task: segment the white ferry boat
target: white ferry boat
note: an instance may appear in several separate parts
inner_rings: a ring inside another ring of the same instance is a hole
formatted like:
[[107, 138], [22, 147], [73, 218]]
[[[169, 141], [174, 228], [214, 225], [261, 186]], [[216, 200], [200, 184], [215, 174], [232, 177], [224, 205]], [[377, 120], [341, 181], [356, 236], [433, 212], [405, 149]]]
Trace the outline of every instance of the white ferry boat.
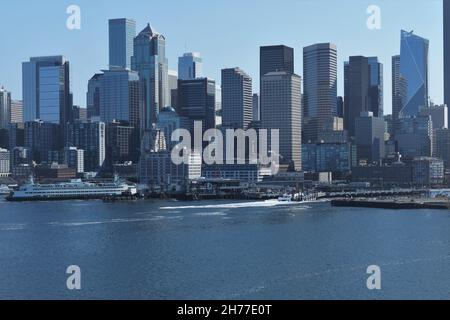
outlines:
[[6, 199], [9, 201], [39, 201], [62, 200], [95, 199], [102, 199], [108, 197], [133, 196], [137, 194], [137, 187], [121, 181], [117, 178], [113, 182], [99, 183], [85, 182], [78, 180], [72, 180], [69, 182], [53, 184], [35, 184], [32, 177], [28, 183], [20, 187], [18, 191], [13, 191]]

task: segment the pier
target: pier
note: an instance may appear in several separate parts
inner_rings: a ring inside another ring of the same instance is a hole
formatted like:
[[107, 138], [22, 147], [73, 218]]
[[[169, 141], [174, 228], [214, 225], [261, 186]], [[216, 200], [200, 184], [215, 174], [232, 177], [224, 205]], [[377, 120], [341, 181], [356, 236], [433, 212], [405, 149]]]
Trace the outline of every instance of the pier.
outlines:
[[450, 202], [447, 200], [414, 199], [382, 199], [378, 200], [356, 199], [338, 199], [332, 201], [331, 205], [335, 207], [354, 207], [367, 208], [390, 209], [398, 210], [405, 209], [429, 209], [450, 210]]

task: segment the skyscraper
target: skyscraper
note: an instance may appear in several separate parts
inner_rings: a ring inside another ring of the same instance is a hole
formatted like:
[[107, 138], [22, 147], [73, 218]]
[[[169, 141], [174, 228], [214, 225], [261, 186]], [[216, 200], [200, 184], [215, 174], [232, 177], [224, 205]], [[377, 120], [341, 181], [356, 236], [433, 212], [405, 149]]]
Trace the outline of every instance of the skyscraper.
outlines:
[[252, 78], [239, 68], [222, 69], [222, 126], [231, 129], [247, 129], [253, 118], [253, 112], [252, 107], [253, 102], [252, 91]]
[[0, 89], [0, 129], [8, 129], [9, 127], [10, 120], [11, 116], [11, 96], [10, 92], [9, 92], [2, 87]]
[[400, 117], [412, 117], [417, 115], [421, 106], [428, 106], [428, 100], [429, 96], [428, 91], [428, 63], [429, 41], [410, 32], [402, 30], [401, 35], [400, 73], [405, 78], [407, 87], [407, 98], [405, 104], [400, 112]]
[[169, 92], [170, 94], [170, 101], [169, 105], [175, 109], [177, 108], [177, 104], [178, 92], [177, 93], [178, 85], [178, 72], [173, 70], [169, 70], [168, 73]]
[[362, 112], [360, 117], [356, 118], [355, 125], [355, 134], [357, 150], [357, 157], [358, 161], [366, 161], [367, 163], [378, 162], [385, 157], [385, 143], [384, 139], [385, 131], [385, 122], [383, 117], [375, 117], [372, 112]]
[[86, 102], [88, 115], [88, 119], [100, 117], [100, 93], [101, 79], [103, 75], [102, 73], [96, 73], [88, 82], [88, 88], [86, 98]]
[[24, 119], [23, 118], [23, 105], [22, 101], [16, 100], [12, 100], [11, 103], [11, 113], [10, 122], [13, 123], [23, 123]]
[[86, 123], [78, 122], [67, 125], [67, 132], [65, 146], [68, 147], [75, 147], [84, 151], [84, 168], [86, 172], [92, 172], [97, 171], [104, 165], [106, 153], [105, 140], [105, 131], [106, 133], [105, 123], [101, 122], [88, 122]]
[[141, 91], [140, 95], [141, 103], [141, 117], [143, 125], [141, 129], [149, 131], [156, 122], [159, 111], [166, 106], [170, 102], [168, 86], [168, 62], [165, 52], [165, 47], [166, 41], [164, 36], [158, 33], [148, 24], [139, 34], [134, 40], [134, 55], [132, 58], [132, 70], [137, 71], [139, 75]]
[[[444, 30], [444, 71], [444, 103], [448, 106], [450, 106], [450, 2], [447, 0], [443, 0]], [[449, 124], [450, 122], [450, 112], [449, 114]]]
[[139, 107], [139, 77], [137, 72], [124, 69], [114, 69], [110, 70], [105, 70], [103, 75], [101, 76], [99, 94], [100, 92], [100, 119], [102, 122], [109, 123], [115, 121], [125, 121], [130, 125], [137, 129], [140, 128]]
[[312, 120], [308, 128], [304, 128], [307, 132], [308, 140], [316, 140], [318, 132], [327, 123], [337, 116], [337, 49], [335, 45], [330, 43], [322, 43], [309, 46], [303, 49], [304, 79], [303, 77], [304, 85], [303, 107], [305, 122]]
[[22, 66], [24, 121], [33, 121], [37, 119], [47, 122], [59, 124], [64, 124], [71, 122], [72, 96], [71, 98], [70, 87], [69, 62], [62, 56], [51, 56], [47, 57], [41, 57], [31, 58], [29, 62], [24, 62]]
[[406, 103], [407, 95], [407, 84], [406, 80], [402, 75], [400, 71], [400, 55], [396, 55], [392, 57], [392, 107], [393, 123], [393, 127], [394, 135], [399, 129], [400, 124], [399, 123], [400, 114]]
[[202, 77], [202, 59], [199, 53], [193, 52], [186, 53], [181, 57], [179, 58], [178, 67], [178, 76], [180, 80], [190, 80]]
[[124, 68], [131, 69], [131, 58], [133, 55], [133, 42], [136, 35], [136, 23], [134, 20], [122, 18], [123, 19], [113, 19], [109, 20], [109, 64], [110, 68]]
[[260, 102], [259, 95], [257, 94], [253, 94], [253, 100], [252, 104], [253, 108], [253, 121], [258, 122], [256, 121], [260, 121]]
[[216, 97], [215, 99], [216, 91], [216, 86], [215, 81], [207, 78], [200, 78], [193, 80], [178, 80], [178, 114], [182, 117], [189, 119], [189, 129], [193, 130], [194, 121], [202, 121], [203, 125], [203, 132], [209, 129], [215, 128], [216, 124]]
[[377, 57], [369, 57], [368, 60], [370, 71], [369, 105], [369, 111], [372, 112], [374, 117], [382, 118], [384, 114], [384, 91], [383, 64], [379, 62]]
[[264, 46], [260, 48], [260, 75], [261, 77], [270, 72], [282, 71], [294, 74], [294, 49], [283, 45], [276, 45], [274, 46]]
[[353, 56], [345, 63], [344, 70], [345, 85], [344, 92], [345, 90], [344, 109], [344, 126], [346, 130], [348, 130], [350, 136], [355, 136], [355, 120], [360, 116], [361, 112], [366, 112], [370, 110], [369, 99], [370, 77], [370, 69], [367, 57], [359, 56]]
[[[302, 167], [301, 152], [301, 145], [302, 135], [301, 131], [302, 121], [301, 94], [301, 80], [300, 76], [284, 71], [280, 72], [271, 72], [264, 75], [261, 80], [261, 128], [269, 130], [275, 129], [279, 129], [280, 164], [289, 166], [297, 171], [301, 171]], [[272, 147], [269, 146], [269, 152]]]

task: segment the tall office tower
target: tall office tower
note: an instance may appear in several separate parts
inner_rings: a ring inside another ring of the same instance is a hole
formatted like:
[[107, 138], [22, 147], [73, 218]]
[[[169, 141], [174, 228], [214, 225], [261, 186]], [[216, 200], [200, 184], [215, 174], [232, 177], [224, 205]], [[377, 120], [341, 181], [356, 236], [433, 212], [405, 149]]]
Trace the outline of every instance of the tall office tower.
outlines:
[[50, 152], [60, 151], [62, 147], [62, 142], [60, 134], [60, 129], [58, 124], [40, 121], [36, 120], [37, 121], [25, 122], [25, 133], [24, 131], [25, 139], [25, 147], [31, 150], [32, 156], [32, 160], [38, 163], [44, 163], [48, 162]]
[[110, 69], [118, 68], [125, 69], [131, 69], [131, 58], [133, 55], [133, 42], [136, 35], [136, 23], [134, 20], [122, 18], [123, 19], [115, 19], [109, 20], [109, 65]]
[[18, 100], [12, 100], [11, 103], [11, 113], [10, 122], [13, 123], [23, 123], [24, 120], [23, 115], [23, 105], [22, 101]]
[[88, 117], [88, 119], [96, 118], [100, 118], [100, 93], [101, 79], [103, 75], [102, 73], [96, 73], [88, 82], [88, 88], [86, 98], [86, 102]]
[[355, 136], [355, 120], [360, 116], [361, 112], [366, 112], [370, 110], [369, 99], [370, 77], [370, 69], [367, 57], [359, 56], [353, 56], [345, 63], [344, 70], [345, 85], [344, 114], [344, 126], [350, 136]]
[[9, 126], [8, 134], [9, 142], [7, 149], [12, 150], [13, 148], [21, 146], [22, 148], [25, 144], [24, 129], [24, 123], [11, 123]]
[[[301, 171], [302, 167], [301, 152], [302, 128], [301, 85], [301, 77], [286, 71], [280, 72], [270, 72], [263, 76], [261, 80], [261, 128], [269, 130], [278, 129], [280, 139], [279, 144], [280, 160], [280, 164], [289, 166], [296, 171]], [[271, 147], [269, 137], [269, 152]]]
[[24, 122], [33, 121], [37, 119], [44, 121], [63, 125], [72, 121], [71, 117], [72, 99], [70, 91], [70, 85], [69, 62], [62, 56], [51, 56], [47, 57], [41, 57], [31, 58], [29, 62], [24, 62], [22, 65]]
[[261, 77], [270, 72], [277, 72], [275, 71], [283, 72], [294, 73], [294, 49], [283, 45], [278, 45], [274, 46], [264, 46], [260, 48], [260, 75]]
[[[444, 103], [448, 106], [450, 106], [450, 2], [447, 0], [443, 0], [444, 26], [444, 85]], [[450, 113], [448, 122], [450, 123]]]
[[222, 69], [222, 127], [229, 129], [247, 129], [252, 121], [253, 115], [252, 78], [239, 68]]
[[140, 80], [141, 94], [140, 92], [141, 106], [141, 116], [142, 124], [141, 129], [147, 132], [151, 131], [157, 120], [157, 116], [160, 110], [166, 106], [170, 101], [169, 95], [168, 74], [168, 61], [166, 57], [165, 50], [166, 40], [164, 36], [158, 33], [148, 24], [139, 34], [134, 40], [134, 55], [132, 58], [132, 70], [138, 72]]
[[383, 68], [383, 64], [379, 62], [377, 57], [369, 57], [368, 60], [370, 71], [369, 107], [369, 111], [372, 112], [374, 117], [382, 118], [384, 115], [384, 85]]
[[80, 122], [76, 122], [67, 125], [66, 133], [67, 132], [65, 144], [66, 147], [75, 147], [84, 150], [84, 166], [85, 172], [97, 172], [104, 164], [106, 151], [105, 142], [105, 123], [101, 122], [90, 122], [84, 123]]
[[10, 120], [11, 116], [11, 93], [7, 91], [2, 87], [0, 89], [0, 129], [8, 129], [9, 127]]
[[435, 157], [440, 158], [444, 160], [444, 165], [446, 170], [450, 169], [450, 130], [447, 128], [442, 128], [444, 129], [439, 129], [435, 130], [435, 142], [433, 150], [433, 157]]
[[137, 129], [140, 128], [139, 105], [139, 77], [137, 72], [124, 69], [114, 69], [110, 70], [103, 70], [104, 74], [100, 79], [100, 85], [99, 89], [100, 97], [100, 121], [107, 123], [115, 121], [125, 121], [130, 125]]
[[303, 68], [304, 72], [303, 77], [304, 85], [303, 104], [305, 126], [304, 131], [307, 139], [316, 142], [319, 131], [323, 130], [324, 125], [329, 122], [332, 118], [337, 116], [337, 49], [335, 45], [330, 43], [322, 43], [309, 46], [303, 49]]
[[401, 119], [399, 129], [396, 134], [396, 141], [398, 148], [398, 152], [405, 158], [412, 158], [422, 156], [430, 157], [433, 153], [434, 138], [433, 129], [433, 125], [431, 116], [417, 116], [414, 118], [407, 118]]
[[372, 112], [362, 112], [360, 117], [356, 118], [355, 124], [357, 155], [358, 162], [364, 161], [367, 163], [380, 162], [384, 158], [385, 152], [385, 122], [383, 117], [375, 117]]
[[122, 164], [126, 162], [130, 162], [137, 163], [139, 159], [139, 140], [135, 138], [136, 130], [125, 122], [114, 121], [116, 122], [106, 123], [106, 135], [105, 142], [106, 154], [105, 165], [111, 174], [113, 171], [113, 166], [117, 164]]
[[192, 80], [178, 80], [178, 114], [182, 117], [189, 119], [189, 128], [193, 134], [193, 130], [194, 121], [202, 121], [203, 131], [204, 132], [209, 129], [215, 128], [216, 124], [216, 86], [215, 81], [207, 78], [200, 78]]
[[447, 105], [436, 105], [432, 104], [428, 107], [422, 107], [420, 110], [419, 115], [422, 116], [431, 116], [432, 121], [434, 130], [439, 129], [448, 128], [448, 109]]
[[260, 102], [259, 95], [257, 94], [253, 94], [252, 106], [253, 120], [255, 122], [260, 121]]
[[392, 57], [392, 110], [394, 131], [394, 135], [399, 130], [400, 124], [399, 122], [401, 110], [403, 109], [406, 104], [407, 98], [407, 84], [406, 80], [401, 73], [400, 68], [400, 62], [401, 58], [399, 54]]
[[168, 78], [170, 97], [170, 101], [169, 105], [175, 109], [176, 111], [177, 107], [177, 99], [178, 91], [177, 93], [178, 85], [178, 74], [177, 72], [173, 70], [169, 70], [168, 73]]
[[402, 30], [401, 33], [401, 45], [400, 68], [401, 75], [405, 78], [407, 87], [407, 98], [404, 106], [400, 112], [400, 117], [412, 117], [417, 115], [421, 106], [428, 106], [428, 100], [429, 96], [428, 91], [428, 67], [429, 41], [410, 32]]
[[181, 57], [179, 58], [178, 67], [178, 76], [180, 80], [192, 80], [197, 78], [202, 77], [202, 59], [199, 53], [193, 52], [186, 53]]

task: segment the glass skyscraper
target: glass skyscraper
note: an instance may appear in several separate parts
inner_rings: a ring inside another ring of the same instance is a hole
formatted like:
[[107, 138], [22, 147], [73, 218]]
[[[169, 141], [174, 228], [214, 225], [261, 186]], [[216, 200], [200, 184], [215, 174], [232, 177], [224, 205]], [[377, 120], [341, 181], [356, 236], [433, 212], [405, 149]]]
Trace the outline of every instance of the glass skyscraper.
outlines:
[[11, 117], [11, 96], [10, 92], [9, 92], [2, 87], [0, 89], [0, 129], [8, 129]]
[[142, 116], [143, 130], [150, 131], [157, 120], [157, 117], [160, 110], [168, 105], [170, 101], [169, 93], [168, 72], [168, 62], [165, 52], [165, 47], [166, 41], [164, 36], [158, 33], [148, 24], [146, 28], [142, 30], [134, 40], [134, 55], [132, 58], [132, 70], [138, 72], [140, 80]]
[[192, 52], [190, 53], [186, 53], [181, 57], [179, 58], [178, 71], [178, 78], [181, 80], [190, 80], [202, 77], [202, 59], [199, 53]]
[[45, 122], [60, 124], [65, 124], [71, 121], [72, 97], [71, 98], [69, 79], [69, 62], [62, 56], [52, 56], [48, 57], [41, 57], [31, 58], [29, 62], [24, 62], [22, 70], [23, 74], [23, 97], [24, 121], [32, 121], [39, 119]]
[[406, 81], [407, 89], [407, 98], [405, 104], [400, 112], [400, 117], [412, 117], [417, 115], [421, 106], [428, 106], [428, 69], [429, 41], [410, 32], [402, 30], [401, 33], [401, 44], [400, 67], [400, 72]]
[[323, 130], [324, 126], [337, 116], [337, 49], [336, 45], [329, 43], [322, 43], [309, 46], [303, 49], [303, 66], [304, 94], [303, 98], [304, 104], [305, 135], [304, 139], [309, 140], [316, 141], [318, 136], [318, 131]]
[[124, 68], [131, 69], [131, 59], [134, 51], [133, 42], [136, 35], [136, 23], [134, 20], [122, 18], [123, 19], [115, 19], [109, 20], [109, 64], [110, 68]]
[[252, 82], [252, 78], [239, 68], [222, 69], [222, 126], [228, 129], [247, 129], [252, 121], [253, 119], [253, 109]]
[[[450, 1], [444, 0], [443, 3], [443, 9], [444, 17], [443, 15], [444, 25], [444, 103], [450, 106]], [[449, 124], [450, 122], [450, 113], [449, 115]]]
[[384, 89], [383, 68], [383, 64], [379, 62], [377, 57], [369, 57], [368, 60], [370, 71], [370, 75], [369, 104], [369, 111], [372, 112], [374, 117], [383, 117], [384, 113], [384, 95], [383, 91]]
[[99, 95], [100, 119], [102, 122], [109, 123], [115, 121], [123, 121], [137, 129], [140, 127], [139, 106], [139, 77], [137, 72], [123, 69], [116, 69], [114, 70], [105, 70], [100, 79]]

